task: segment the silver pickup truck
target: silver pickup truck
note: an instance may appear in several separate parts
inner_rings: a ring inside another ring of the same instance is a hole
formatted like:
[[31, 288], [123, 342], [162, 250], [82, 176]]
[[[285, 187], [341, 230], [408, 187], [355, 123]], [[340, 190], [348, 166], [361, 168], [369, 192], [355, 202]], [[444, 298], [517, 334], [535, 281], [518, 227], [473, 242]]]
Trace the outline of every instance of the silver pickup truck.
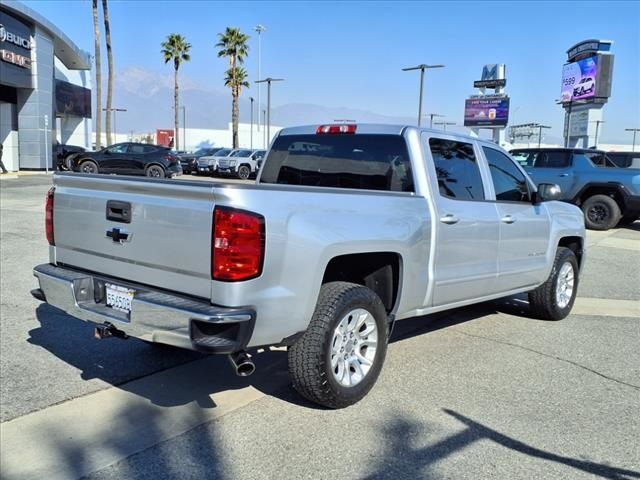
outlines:
[[40, 285], [32, 295], [76, 317], [96, 324], [96, 336], [126, 336], [212, 353], [228, 354], [240, 375], [250, 374], [255, 369], [247, 350], [263, 346], [288, 346], [289, 369], [294, 387], [308, 399], [334, 409], [351, 405], [366, 395], [376, 381], [385, 359], [389, 335], [396, 321], [528, 291], [532, 316], [555, 321], [569, 315], [577, 292], [579, 273], [585, 260], [585, 231], [582, 213], [576, 206], [556, 201], [560, 193], [556, 184], [535, 185], [502, 148], [480, 139], [406, 126], [340, 124], [286, 128], [274, 140], [255, 184], [225, 184], [64, 173], [55, 175], [46, 203], [46, 233], [50, 247], [50, 262], [33, 269]]

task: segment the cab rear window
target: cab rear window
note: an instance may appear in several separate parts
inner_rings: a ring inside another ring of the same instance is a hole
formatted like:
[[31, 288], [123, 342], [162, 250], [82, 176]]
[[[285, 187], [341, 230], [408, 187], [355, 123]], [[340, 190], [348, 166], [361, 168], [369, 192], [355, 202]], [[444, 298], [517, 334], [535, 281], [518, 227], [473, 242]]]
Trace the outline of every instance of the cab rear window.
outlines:
[[362, 134], [358, 135], [283, 135], [277, 138], [264, 164], [260, 183], [296, 185], [405, 192], [414, 192], [414, 187], [409, 156], [404, 138], [398, 135], [383, 135]]

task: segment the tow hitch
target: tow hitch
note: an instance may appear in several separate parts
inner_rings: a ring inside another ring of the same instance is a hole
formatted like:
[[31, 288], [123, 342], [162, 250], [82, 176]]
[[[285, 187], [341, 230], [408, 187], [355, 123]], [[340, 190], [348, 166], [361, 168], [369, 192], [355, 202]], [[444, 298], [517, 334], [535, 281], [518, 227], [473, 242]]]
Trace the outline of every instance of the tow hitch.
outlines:
[[114, 337], [124, 339], [129, 339], [128, 335], [124, 332], [117, 329], [114, 325], [109, 322], [104, 322], [104, 323], [95, 327], [94, 333], [94, 337], [99, 340], [110, 337]]

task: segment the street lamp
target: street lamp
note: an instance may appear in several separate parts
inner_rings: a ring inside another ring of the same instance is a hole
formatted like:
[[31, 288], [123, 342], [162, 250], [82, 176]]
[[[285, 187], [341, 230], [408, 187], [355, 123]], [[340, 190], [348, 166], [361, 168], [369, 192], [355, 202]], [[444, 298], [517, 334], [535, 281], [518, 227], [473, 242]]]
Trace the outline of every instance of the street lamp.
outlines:
[[267, 78], [256, 81], [257, 84], [263, 83], [267, 83], [267, 90], [268, 88], [267, 96], [268, 94], [267, 101], [267, 132], [266, 137], [267, 135], [267, 141], [270, 141], [270, 118], [271, 102], [270, 98], [271, 98], [270, 92], [271, 88], [271, 82], [283, 81], [285, 80], [281, 78], [277, 78], [267, 77]]
[[[261, 24], [257, 24], [254, 28], [258, 35], [258, 79], [262, 78], [261, 77], [261, 33], [266, 32], [266, 27]], [[258, 89], [258, 109], [262, 108], [261, 107], [261, 87], [259, 84]], [[257, 127], [257, 131], [260, 132], [260, 122], [258, 117]]]
[[250, 148], [253, 149], [253, 119], [254, 103], [254, 99], [253, 97], [249, 97], [251, 106], [250, 111]]
[[436, 117], [445, 117], [445, 115], [434, 113], [430, 113], [426, 115], [430, 117], [430, 128], [433, 128], [433, 118]]
[[104, 111], [110, 110], [109, 111], [113, 112], [113, 129], [114, 137], [116, 141], [115, 143], [117, 143], [117, 139], [116, 120], [116, 112], [127, 112], [127, 109], [119, 108], [112, 108], [108, 109], [106, 108], [101, 109]]
[[447, 131], [447, 125], [453, 126], [457, 124], [454, 122], [446, 122], [442, 121], [444, 122], [435, 122], [435, 125], [442, 125], [445, 132]]
[[420, 78], [419, 102], [418, 111], [418, 126], [421, 126], [422, 108], [423, 91], [424, 77], [424, 73], [426, 69], [441, 68], [445, 65], [430, 65], [423, 64], [413, 67], [406, 67], [401, 70], [406, 71], [420, 70], [421, 73]]
[[183, 130], [182, 147], [185, 152], [187, 150], [186, 131], [186, 106], [181, 106], [180, 108], [182, 109], [183, 113]]
[[266, 111], [264, 108], [262, 111], [263, 135], [263, 148], [266, 148]]
[[633, 133], [633, 137], [632, 152], [635, 152], [636, 138], [636, 134], [639, 130], [640, 132], [640, 128], [628, 128], [624, 130], [627, 131], [632, 131]]

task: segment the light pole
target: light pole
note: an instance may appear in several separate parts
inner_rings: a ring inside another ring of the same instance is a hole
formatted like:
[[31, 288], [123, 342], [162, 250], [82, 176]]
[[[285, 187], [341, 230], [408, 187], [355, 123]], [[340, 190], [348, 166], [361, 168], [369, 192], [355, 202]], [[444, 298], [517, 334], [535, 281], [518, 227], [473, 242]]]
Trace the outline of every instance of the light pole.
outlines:
[[428, 113], [430, 114], [426, 114], [430, 117], [430, 128], [433, 128], [433, 118], [436, 117], [445, 117], [445, 115], [443, 115], [435, 113]]
[[250, 148], [253, 149], [253, 119], [254, 103], [254, 99], [253, 97], [249, 97], [251, 106], [250, 111]]
[[186, 134], [186, 106], [181, 106], [180, 108], [182, 109], [183, 113], [183, 131], [182, 146], [184, 151], [188, 150], [187, 149]]
[[262, 119], [263, 125], [263, 148], [267, 149], [266, 148], [266, 111], [264, 108], [262, 111], [262, 115], [263, 121]]
[[636, 134], [639, 130], [640, 132], [640, 128], [628, 128], [624, 130], [627, 131], [632, 131], [633, 133], [633, 137], [632, 152], [635, 152], [636, 138]]
[[406, 67], [401, 70], [406, 71], [420, 70], [421, 74], [420, 75], [419, 104], [418, 109], [418, 126], [421, 126], [422, 110], [422, 106], [424, 77], [424, 73], [426, 69], [440, 68], [444, 68], [444, 65], [429, 65], [423, 64], [413, 67]]
[[[262, 78], [261, 77], [261, 33], [266, 32], [266, 27], [261, 24], [257, 24], [254, 28], [258, 35], [258, 79]], [[258, 98], [257, 96], [258, 104], [258, 109], [262, 108], [261, 107], [261, 85], [258, 85]], [[258, 117], [257, 127], [257, 131], [260, 132], [260, 122]]]
[[116, 112], [127, 112], [127, 109], [119, 108], [112, 108], [108, 109], [106, 108], [101, 109], [104, 111], [110, 110], [109, 111], [113, 112], [113, 126], [114, 138], [116, 141], [115, 143], [117, 143], [117, 138], [116, 119]]
[[598, 142], [599, 127], [601, 123], [605, 123], [605, 121], [600, 120], [596, 120], [591, 122], [596, 123], [596, 129], [595, 133], [594, 144], [595, 148], [597, 148]]
[[539, 136], [538, 134], [539, 139], [538, 144], [538, 148], [540, 148], [541, 144], [542, 129], [549, 129], [552, 127], [548, 126], [542, 125], [535, 125], [535, 127], [537, 127], [539, 131]]
[[435, 125], [442, 125], [443, 127], [444, 132], [448, 131], [447, 130], [447, 125], [453, 126], [457, 124], [454, 122], [435, 122]]
[[270, 119], [271, 101], [271, 97], [270, 93], [271, 89], [271, 82], [284, 81], [284, 79], [280, 78], [276, 78], [268, 77], [261, 80], [256, 81], [257, 84], [263, 83], [267, 83], [267, 90], [268, 88], [267, 97], [267, 130], [266, 137], [267, 135], [267, 140], [269, 143], [271, 138], [270, 135]]

